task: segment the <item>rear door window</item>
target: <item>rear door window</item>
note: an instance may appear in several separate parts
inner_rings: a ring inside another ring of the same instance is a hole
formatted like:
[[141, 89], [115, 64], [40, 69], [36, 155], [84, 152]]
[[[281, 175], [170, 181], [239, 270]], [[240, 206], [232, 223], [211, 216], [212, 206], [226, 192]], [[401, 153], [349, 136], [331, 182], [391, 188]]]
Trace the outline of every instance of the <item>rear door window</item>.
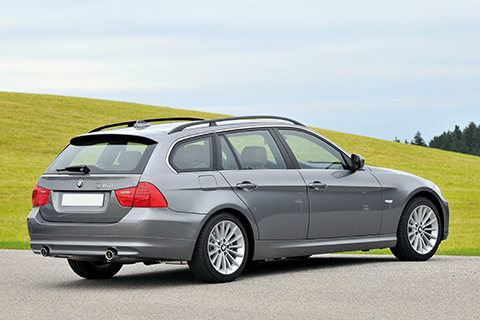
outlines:
[[[231, 133], [226, 133], [225, 135], [233, 149], [233, 151], [240, 163], [241, 169], [286, 169], [286, 165], [278, 147], [273, 138], [268, 130], [258, 130], [254, 131], [246, 131]], [[237, 169], [233, 166], [228, 166], [223, 169]], [[222, 154], [228, 154], [228, 150], [222, 150]], [[227, 148], [226, 144], [222, 144], [222, 148]]]

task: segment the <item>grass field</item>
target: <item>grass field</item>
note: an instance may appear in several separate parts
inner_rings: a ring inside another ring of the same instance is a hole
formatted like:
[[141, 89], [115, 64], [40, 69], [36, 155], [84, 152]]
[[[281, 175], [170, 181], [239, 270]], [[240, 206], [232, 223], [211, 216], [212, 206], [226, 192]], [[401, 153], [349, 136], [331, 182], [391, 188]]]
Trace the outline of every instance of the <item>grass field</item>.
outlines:
[[[0, 248], [29, 249], [26, 218], [31, 209], [31, 192], [39, 176], [73, 136], [84, 133], [98, 126], [121, 121], [161, 117], [184, 116], [207, 118], [214, 118], [222, 115], [131, 103], [60, 96], [0, 92], [0, 143], [2, 150], [0, 157], [2, 168], [0, 175]], [[413, 173], [433, 181], [441, 188], [444, 196], [450, 203], [450, 236], [439, 248], [439, 254], [460, 255], [480, 255], [480, 157], [471, 156], [342, 133], [318, 129], [314, 129], [338, 144], [348, 152], [361, 154], [369, 165], [393, 168]], [[384, 253], [384, 249], [373, 252]], [[322, 125], [307, 123], [313, 126]]]

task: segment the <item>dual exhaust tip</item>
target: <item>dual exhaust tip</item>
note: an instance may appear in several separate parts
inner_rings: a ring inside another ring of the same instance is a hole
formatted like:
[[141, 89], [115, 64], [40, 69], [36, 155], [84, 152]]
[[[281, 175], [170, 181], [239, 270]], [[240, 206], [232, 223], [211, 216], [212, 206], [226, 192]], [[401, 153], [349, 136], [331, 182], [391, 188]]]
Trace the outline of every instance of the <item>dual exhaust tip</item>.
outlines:
[[[111, 261], [114, 257], [118, 255], [118, 251], [114, 248], [108, 248], [105, 254], [105, 257], [107, 261]], [[47, 246], [43, 246], [40, 250], [40, 252], [41, 256], [45, 257], [49, 256], [51, 249]]]

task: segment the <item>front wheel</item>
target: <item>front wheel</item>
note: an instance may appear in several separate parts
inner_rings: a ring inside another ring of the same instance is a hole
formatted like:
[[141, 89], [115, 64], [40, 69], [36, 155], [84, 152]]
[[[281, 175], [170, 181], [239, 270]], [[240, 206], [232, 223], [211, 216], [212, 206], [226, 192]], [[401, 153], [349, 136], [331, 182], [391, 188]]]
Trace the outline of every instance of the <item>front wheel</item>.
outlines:
[[72, 270], [78, 275], [84, 278], [89, 279], [107, 279], [112, 277], [119, 272], [123, 265], [124, 264], [118, 263], [99, 262], [83, 261], [79, 261], [68, 259], [68, 262]]
[[199, 235], [192, 259], [188, 264], [193, 274], [199, 279], [205, 282], [214, 283], [229, 282], [235, 280], [243, 271], [247, 263], [249, 246], [247, 234], [243, 225], [239, 219], [228, 213], [221, 213], [212, 217], [205, 225]]
[[400, 260], [409, 261], [425, 261], [432, 257], [435, 253], [441, 241], [441, 222], [438, 211], [434, 204], [427, 198], [416, 198], [409, 202], [405, 208], [400, 220], [397, 233], [397, 245], [391, 249], [392, 253]]

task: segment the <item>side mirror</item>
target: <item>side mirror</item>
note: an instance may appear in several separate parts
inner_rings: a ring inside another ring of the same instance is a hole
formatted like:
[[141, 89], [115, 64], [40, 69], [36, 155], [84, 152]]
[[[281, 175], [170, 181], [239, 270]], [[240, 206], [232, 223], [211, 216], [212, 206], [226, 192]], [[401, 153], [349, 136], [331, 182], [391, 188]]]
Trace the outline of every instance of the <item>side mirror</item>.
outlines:
[[352, 163], [351, 168], [352, 171], [357, 171], [363, 168], [365, 164], [365, 159], [361, 156], [357, 154], [352, 154], [351, 159]]

